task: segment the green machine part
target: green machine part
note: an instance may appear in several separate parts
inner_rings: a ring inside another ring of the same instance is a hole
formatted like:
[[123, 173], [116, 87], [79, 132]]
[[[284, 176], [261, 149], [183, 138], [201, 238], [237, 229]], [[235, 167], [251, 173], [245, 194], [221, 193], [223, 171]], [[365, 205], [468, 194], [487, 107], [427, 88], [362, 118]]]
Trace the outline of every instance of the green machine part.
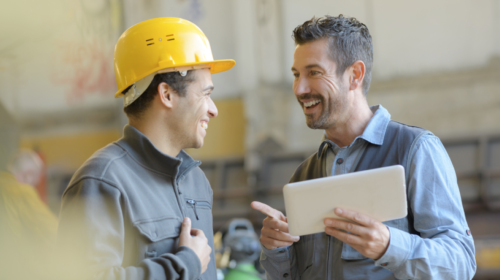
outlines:
[[261, 279], [258, 272], [253, 264], [247, 263], [240, 263], [242, 264], [238, 264], [235, 268], [229, 270], [229, 272], [225, 275], [224, 280], [261, 280]]

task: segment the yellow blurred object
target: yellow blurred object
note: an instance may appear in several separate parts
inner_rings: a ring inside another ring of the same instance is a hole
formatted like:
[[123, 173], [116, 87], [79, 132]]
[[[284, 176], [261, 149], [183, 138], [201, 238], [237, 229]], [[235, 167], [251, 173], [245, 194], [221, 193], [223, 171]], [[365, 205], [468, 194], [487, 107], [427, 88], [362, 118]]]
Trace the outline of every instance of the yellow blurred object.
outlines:
[[478, 268], [483, 269], [500, 269], [500, 246], [496, 247], [488, 248], [482, 247], [484, 248], [477, 248], [476, 255], [476, 260]]
[[125, 31], [120, 37], [115, 47], [114, 66], [118, 90], [115, 95], [116, 99], [123, 96], [122, 92], [140, 80], [154, 73], [162, 73], [205, 68], [209, 68], [212, 74], [229, 70], [235, 65], [235, 60], [214, 60], [208, 39], [202, 31], [194, 24], [186, 20], [178, 18], [155, 18], [136, 24]]
[[189, 155], [196, 159], [202, 160], [241, 157], [245, 156], [246, 150], [245, 145], [247, 122], [245, 115], [245, 108], [243, 99], [239, 98], [235, 99], [222, 99], [214, 101], [220, 115], [210, 121], [210, 131], [205, 138], [203, 147], [197, 149], [191, 148], [185, 150]]
[[55, 242], [57, 227], [57, 220], [40, 198], [33, 187], [19, 183], [12, 174], [4, 172], [0, 172], [0, 274], [0, 279], [32, 279], [36, 276], [38, 280], [48, 278], [51, 252], [53, 246]]

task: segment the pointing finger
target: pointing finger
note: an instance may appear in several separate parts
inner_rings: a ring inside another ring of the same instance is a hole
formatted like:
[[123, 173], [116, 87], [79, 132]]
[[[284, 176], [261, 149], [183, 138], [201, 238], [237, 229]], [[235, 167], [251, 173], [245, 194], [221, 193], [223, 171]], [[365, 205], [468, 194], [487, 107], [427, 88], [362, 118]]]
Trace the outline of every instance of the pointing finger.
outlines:
[[286, 217], [279, 211], [263, 203], [257, 201], [253, 201], [251, 204], [251, 207], [256, 210], [261, 212], [266, 215], [270, 217], [272, 217], [279, 220], [286, 221]]
[[267, 217], [267, 218], [263, 220], [263, 226], [271, 229], [278, 230], [283, 232], [288, 233], [289, 231], [288, 223], [279, 220], [271, 217]]

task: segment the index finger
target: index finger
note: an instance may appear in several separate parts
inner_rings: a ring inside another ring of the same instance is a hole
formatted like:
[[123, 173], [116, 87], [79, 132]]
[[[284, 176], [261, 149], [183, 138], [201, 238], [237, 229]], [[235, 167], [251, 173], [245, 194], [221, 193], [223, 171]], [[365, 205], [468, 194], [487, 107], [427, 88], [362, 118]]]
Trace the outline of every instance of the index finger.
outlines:
[[337, 216], [345, 218], [355, 222], [363, 226], [370, 227], [375, 223], [375, 220], [370, 217], [360, 213], [353, 211], [340, 208], [335, 208], [334, 212]]
[[251, 207], [256, 210], [257, 210], [270, 217], [280, 220], [286, 220], [286, 219], [283, 214], [279, 211], [263, 203], [257, 201], [253, 201], [251, 204]]

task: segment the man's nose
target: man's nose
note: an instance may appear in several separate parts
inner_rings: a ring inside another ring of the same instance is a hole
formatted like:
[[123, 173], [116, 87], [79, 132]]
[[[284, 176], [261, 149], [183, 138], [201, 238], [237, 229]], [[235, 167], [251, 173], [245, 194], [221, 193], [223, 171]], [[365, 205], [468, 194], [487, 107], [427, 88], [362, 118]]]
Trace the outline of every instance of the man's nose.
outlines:
[[310, 86], [306, 78], [299, 77], [295, 79], [293, 85], [293, 90], [296, 96], [299, 96], [306, 93], [310, 93]]
[[217, 117], [218, 113], [218, 110], [215, 104], [211, 98], [209, 100], [208, 114], [210, 118], [214, 118]]

